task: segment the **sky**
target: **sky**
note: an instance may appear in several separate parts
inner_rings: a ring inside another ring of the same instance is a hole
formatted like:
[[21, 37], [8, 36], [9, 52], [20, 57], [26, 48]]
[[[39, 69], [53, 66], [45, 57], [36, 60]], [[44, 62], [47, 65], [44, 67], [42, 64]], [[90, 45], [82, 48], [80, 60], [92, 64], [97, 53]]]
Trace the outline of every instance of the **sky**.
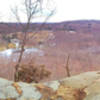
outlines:
[[[47, 21], [50, 22], [59, 22], [63, 21], [76, 20], [100, 20], [100, 0], [50, 0], [53, 1], [49, 3], [51, 4], [48, 3], [47, 9], [50, 5], [51, 8], [49, 9], [55, 8], [56, 6], [56, 11], [54, 15]], [[14, 18], [14, 17], [11, 12], [11, 8], [15, 6], [16, 5], [20, 5], [20, 1], [22, 0], [0, 0], [0, 21], [7, 22], [12, 22], [17, 21]], [[42, 18], [37, 18], [39, 19], [35, 19], [34, 22], [37, 22], [45, 20]], [[22, 15], [22, 19], [24, 20], [24, 15]]]

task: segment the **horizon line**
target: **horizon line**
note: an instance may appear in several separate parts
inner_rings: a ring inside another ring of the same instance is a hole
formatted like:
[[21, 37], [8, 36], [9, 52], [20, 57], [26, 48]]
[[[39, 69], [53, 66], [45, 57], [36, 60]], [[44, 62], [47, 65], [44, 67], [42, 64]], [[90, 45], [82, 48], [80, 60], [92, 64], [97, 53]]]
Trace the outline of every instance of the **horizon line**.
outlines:
[[[69, 20], [61, 21], [57, 22], [59, 21], [55, 22], [47, 22], [49, 21], [45, 22], [37, 22], [39, 21], [35, 22], [29, 22], [32, 24], [39, 24], [46, 23], [47, 24], [52, 23], [50, 24], [56, 23], [60, 23], [71, 22], [84, 21], [100, 21], [100, 19], [78, 19], [76, 20]], [[0, 24], [5, 23], [13, 23], [11, 24], [17, 23], [15, 24], [20, 23], [20, 22], [14, 22], [10, 21], [12, 22], [7, 22], [1, 21]], [[21, 22], [22, 23], [24, 24], [28, 22]]]

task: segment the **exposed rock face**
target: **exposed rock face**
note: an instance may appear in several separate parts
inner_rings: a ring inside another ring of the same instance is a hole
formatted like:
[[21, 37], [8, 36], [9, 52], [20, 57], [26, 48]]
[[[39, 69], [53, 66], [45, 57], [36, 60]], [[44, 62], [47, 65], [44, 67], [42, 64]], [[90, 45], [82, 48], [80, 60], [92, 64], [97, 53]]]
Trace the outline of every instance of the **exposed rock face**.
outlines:
[[50, 82], [42, 83], [34, 84], [36, 83], [29, 84], [21, 82], [18, 82], [18, 83], [10, 81], [0, 78], [0, 100], [100, 100], [100, 73], [98, 72], [88, 72], [76, 76], [72, 76], [72, 77], [61, 80], [54, 81]]

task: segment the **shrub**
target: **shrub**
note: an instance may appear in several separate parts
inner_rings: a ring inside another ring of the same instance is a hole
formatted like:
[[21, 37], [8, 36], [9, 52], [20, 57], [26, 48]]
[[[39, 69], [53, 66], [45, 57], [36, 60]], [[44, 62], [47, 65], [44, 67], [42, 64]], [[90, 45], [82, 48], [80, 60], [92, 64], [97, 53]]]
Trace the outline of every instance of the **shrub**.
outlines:
[[9, 43], [8, 46], [8, 48], [16, 48], [16, 45], [12, 43]]
[[6, 50], [6, 47], [4, 46], [0, 46], [0, 51], [2, 51]]
[[51, 72], [50, 74], [50, 71], [46, 70], [45, 65], [41, 65], [29, 64], [21, 64], [18, 70], [18, 72], [16, 72], [18, 76], [18, 77], [17, 81], [21, 81], [29, 83], [33, 82], [37, 82], [35, 83], [39, 82], [39, 81], [44, 79], [50, 76]]

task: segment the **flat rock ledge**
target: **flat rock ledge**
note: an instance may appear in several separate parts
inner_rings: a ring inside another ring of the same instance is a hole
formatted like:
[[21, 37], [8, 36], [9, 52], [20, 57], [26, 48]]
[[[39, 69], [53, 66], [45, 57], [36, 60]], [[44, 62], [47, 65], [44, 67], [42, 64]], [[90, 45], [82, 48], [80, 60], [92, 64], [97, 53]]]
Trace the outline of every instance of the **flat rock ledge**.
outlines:
[[94, 71], [96, 72], [88, 72], [84, 73], [74, 76], [60, 80], [48, 82], [35, 84], [36, 83], [29, 84], [21, 82], [16, 82], [5, 80], [7, 79], [0, 78], [0, 100], [100, 100], [100, 72], [98, 71]]

